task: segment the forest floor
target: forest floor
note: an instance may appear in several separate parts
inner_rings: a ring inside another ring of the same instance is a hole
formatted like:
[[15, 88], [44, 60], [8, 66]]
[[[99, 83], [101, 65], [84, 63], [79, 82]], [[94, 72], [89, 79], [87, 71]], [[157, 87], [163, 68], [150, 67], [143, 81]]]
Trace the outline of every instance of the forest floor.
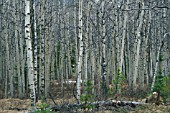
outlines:
[[[145, 113], [170, 113], [170, 105], [159, 105], [159, 106], [152, 104], [148, 105], [139, 105], [135, 107], [125, 106], [121, 107], [117, 107], [111, 110], [105, 109], [105, 108], [102, 110], [88, 111], [84, 112], [80, 111], [74, 112], [73, 113], [109, 113]], [[16, 98], [10, 98], [6, 99], [0, 99], [0, 113], [23, 113], [31, 109], [31, 100], [29, 99], [21, 99], [23, 100]], [[73, 96], [73, 85], [67, 85], [70, 87], [65, 87], [64, 94], [64, 100], [63, 97], [61, 99], [61, 89], [58, 84], [53, 83], [51, 88], [50, 91], [52, 91], [51, 94], [53, 97], [56, 104], [57, 102], [57, 105], [70, 104], [76, 103], [76, 101], [74, 97]], [[53, 103], [52, 99], [47, 99], [46, 103], [51, 106], [55, 106], [54, 101]], [[136, 100], [128, 97], [124, 97], [123, 100], [127, 100], [136, 101]], [[38, 101], [37, 105], [42, 105], [41, 101]], [[62, 112], [60, 113], [64, 113], [66, 112]], [[137, 100], [140, 101], [140, 100], [141, 99]], [[45, 113], [47, 113], [46, 111]]]
[[[0, 113], [23, 113], [28, 110], [23, 110], [25, 109], [29, 109], [30, 107], [30, 102], [32, 102], [28, 99], [23, 100], [12, 98], [10, 99], [1, 99], [0, 102]], [[149, 105], [151, 106], [145, 105], [141, 105], [134, 108], [128, 107], [127, 106], [116, 108], [114, 111], [114, 113], [170, 113], [170, 104], [169, 106], [163, 105], [158, 105], [160, 106], [154, 105]], [[87, 112], [86, 110], [86, 113], [94, 113], [92, 112], [99, 113], [113, 113], [113, 110], [97, 110], [99, 111], [95, 111]], [[60, 100], [56, 100], [54, 101], [58, 101]], [[49, 101], [48, 101], [48, 102], [52, 103]]]

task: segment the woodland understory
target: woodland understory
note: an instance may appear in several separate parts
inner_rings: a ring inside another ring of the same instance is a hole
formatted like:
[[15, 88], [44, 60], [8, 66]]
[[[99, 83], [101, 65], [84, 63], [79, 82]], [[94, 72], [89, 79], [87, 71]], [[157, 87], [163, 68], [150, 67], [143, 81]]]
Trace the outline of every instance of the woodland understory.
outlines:
[[[56, 112], [62, 112], [62, 109], [67, 109], [67, 113], [70, 109], [74, 109], [73, 112], [82, 112], [80, 110], [87, 112], [102, 112], [101, 110], [112, 112], [136, 112], [148, 112], [143, 109], [149, 109], [154, 112], [160, 112], [151, 108], [153, 106], [162, 112], [170, 112], [169, 104], [170, 102], [170, 16], [170, 0], [0, 0], [0, 96], [1, 100], [8, 104], [2, 104], [1, 110], [15, 110], [39, 112], [51, 112], [47, 110], [56, 110]], [[150, 98], [154, 94], [156, 94], [156, 98], [149, 100], [149, 103], [146, 103], [146, 99]], [[18, 107], [14, 105], [17, 103]], [[25, 105], [24, 107], [19, 105]]]

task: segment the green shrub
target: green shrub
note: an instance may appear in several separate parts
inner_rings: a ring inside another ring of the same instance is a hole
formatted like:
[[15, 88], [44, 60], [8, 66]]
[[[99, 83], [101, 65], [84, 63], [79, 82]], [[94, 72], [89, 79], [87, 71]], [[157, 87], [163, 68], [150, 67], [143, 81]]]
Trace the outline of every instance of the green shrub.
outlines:
[[[120, 73], [120, 69], [118, 69], [118, 71], [117, 75], [113, 81], [113, 83], [116, 87], [116, 93], [118, 89], [119, 90], [120, 87], [121, 89], [121, 87], [125, 81], [125, 76], [122, 75], [122, 73]], [[119, 86], [119, 85], [120, 85], [121, 86]]]
[[92, 102], [94, 98], [94, 95], [91, 94], [91, 92], [94, 87], [91, 81], [89, 79], [85, 84], [85, 91], [84, 89], [85, 93], [80, 96], [81, 103], [86, 104], [85, 107], [85, 108], [89, 109], [94, 107], [93, 106], [89, 104], [88, 103], [88, 102]]
[[56, 113], [58, 112], [54, 112], [50, 111], [49, 107], [48, 109], [49, 105], [47, 103], [43, 102], [44, 103], [38, 104], [36, 105], [36, 109], [37, 108], [35, 112], [36, 113]]
[[170, 96], [170, 87], [169, 83], [170, 81], [170, 77], [166, 76], [163, 76], [160, 75], [156, 76], [156, 78], [155, 85], [153, 91], [157, 91], [155, 92], [160, 91], [160, 96], [162, 96], [165, 102], [166, 98], [169, 98]]
[[37, 109], [35, 113], [49, 113], [51, 111], [48, 109], [47, 108], [49, 105], [45, 103], [40, 103], [42, 104], [37, 104], [36, 107]]

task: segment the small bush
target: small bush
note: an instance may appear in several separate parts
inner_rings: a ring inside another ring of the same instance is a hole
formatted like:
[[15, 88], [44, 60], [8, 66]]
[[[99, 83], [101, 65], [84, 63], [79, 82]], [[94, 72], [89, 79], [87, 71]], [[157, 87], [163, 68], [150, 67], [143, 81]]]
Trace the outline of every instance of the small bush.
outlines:
[[116, 93], [118, 91], [125, 82], [126, 79], [124, 75], [123, 76], [121, 72], [120, 74], [120, 69], [118, 69], [118, 71], [117, 75], [113, 81], [113, 83], [116, 87]]
[[47, 108], [49, 105], [45, 103], [40, 103], [42, 104], [37, 104], [36, 107], [37, 109], [35, 113], [49, 113], [51, 111], [48, 109]]
[[85, 105], [85, 109], [86, 108], [88, 109], [93, 108], [93, 106], [88, 104], [88, 102], [92, 102], [94, 98], [94, 95], [91, 94], [91, 92], [94, 87], [91, 81], [89, 79], [86, 84], [85, 82], [85, 93], [80, 96], [81, 103], [87, 104]]
[[170, 97], [170, 88], [169, 84], [170, 80], [170, 77], [166, 76], [163, 76], [160, 75], [156, 76], [156, 78], [155, 85], [153, 91], [157, 91], [155, 92], [160, 91], [160, 96], [162, 96], [164, 101], [167, 100], [165, 99]]

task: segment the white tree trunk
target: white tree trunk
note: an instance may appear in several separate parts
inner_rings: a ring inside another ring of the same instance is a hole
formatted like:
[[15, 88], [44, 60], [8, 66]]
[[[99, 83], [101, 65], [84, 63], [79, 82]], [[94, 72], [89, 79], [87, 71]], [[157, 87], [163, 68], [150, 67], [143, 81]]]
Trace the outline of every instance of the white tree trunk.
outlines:
[[44, 18], [45, 13], [44, 15], [45, 11], [44, 10], [45, 4], [45, 0], [43, 0], [42, 2], [41, 0], [40, 7], [41, 11], [41, 15], [39, 19], [41, 20], [39, 20], [40, 22], [40, 29], [41, 43], [40, 52], [41, 50], [40, 60], [41, 58], [40, 63], [41, 63], [40, 68], [40, 76], [39, 80], [40, 92], [39, 92], [44, 102], [44, 99], [43, 99], [45, 96], [45, 38], [44, 33], [45, 35], [45, 31], [44, 28], [45, 30], [44, 21], [45, 21]]
[[[144, 10], [142, 10], [140, 16], [139, 25], [137, 29], [136, 36], [136, 42], [134, 42], [138, 44], [135, 46], [136, 48], [135, 63], [135, 67], [133, 79], [133, 88], [135, 91], [136, 87], [136, 81], [138, 73], [138, 67], [139, 57], [140, 47], [141, 41], [140, 36], [141, 38], [141, 32], [143, 21], [144, 14]], [[142, 9], [144, 9], [144, 5], [145, 6], [143, 1], [142, 4]]]
[[104, 9], [105, 1], [102, 1], [102, 5], [101, 3], [102, 7], [102, 13], [101, 11], [102, 15], [102, 18], [103, 16], [102, 21], [102, 95], [104, 99], [106, 95], [106, 43], [105, 45], [106, 41], [106, 32], [105, 25], [105, 21], [104, 16], [105, 18], [104, 13]]
[[[124, 47], [125, 43], [124, 45], [125, 41], [126, 33], [127, 22], [128, 16], [128, 12], [126, 11], [124, 15], [124, 17], [123, 30], [122, 41], [121, 45], [122, 43], [121, 47], [120, 60], [120, 73], [122, 73], [123, 59], [124, 61], [123, 55], [124, 57]], [[129, 10], [128, 9], [129, 0], [127, 0], [125, 8], [125, 10]]]
[[169, 33], [165, 33], [163, 38], [160, 42], [159, 48], [158, 48], [156, 60], [155, 69], [154, 73], [151, 87], [151, 91], [153, 91], [153, 90], [155, 83], [157, 73], [159, 60], [160, 58], [161, 47], [162, 48], [164, 42], [163, 42], [166, 37]]
[[[36, 98], [39, 98], [37, 97], [38, 95], [38, 90], [37, 92], [38, 88], [38, 80], [37, 82], [38, 72], [37, 73], [38, 69], [37, 66], [38, 68], [37, 60], [38, 56], [37, 49], [37, 24], [36, 20], [37, 22], [36, 18], [37, 19], [36, 15], [35, 2], [34, 0], [33, 5], [33, 9], [34, 13], [33, 11], [34, 15], [34, 27], [33, 25], [34, 29], [34, 80], [35, 90]], [[37, 99], [36, 100], [37, 102]]]
[[79, 11], [78, 15], [79, 19], [79, 29], [78, 33], [79, 45], [79, 49], [78, 64], [78, 69], [77, 84], [77, 95], [78, 103], [80, 103], [80, 99], [81, 91], [80, 93], [81, 87], [81, 78], [82, 70], [81, 65], [82, 67], [82, 62], [83, 48], [83, 44], [82, 29], [82, 6], [83, 0], [79, 0]]
[[34, 107], [36, 101], [35, 88], [34, 80], [34, 76], [33, 61], [33, 54], [31, 41], [30, 32], [30, 24], [31, 26], [30, 21], [30, 2], [29, 0], [25, 0], [25, 35], [26, 43], [27, 59], [28, 75], [29, 86], [30, 94], [30, 98], [32, 99], [33, 103], [32, 103]]
[[[91, 69], [92, 73], [91, 71], [91, 76], [92, 86], [96, 85], [94, 84], [95, 78], [96, 67], [95, 64], [96, 64], [95, 59], [95, 54], [94, 50], [95, 52], [94, 47], [92, 34], [93, 26], [92, 28], [92, 23], [90, 22], [90, 18], [92, 18], [92, 9], [91, 11], [92, 7], [92, 3], [89, 3], [89, 8], [90, 12], [89, 10], [88, 14], [89, 12], [88, 17], [89, 15], [88, 20], [88, 27], [89, 25], [88, 33], [89, 31], [88, 35], [89, 33], [88, 38], [90, 44], [89, 47], [90, 47], [89, 51], [91, 51], [90, 60], [91, 58]], [[92, 94], [94, 94], [94, 87], [92, 90]]]

